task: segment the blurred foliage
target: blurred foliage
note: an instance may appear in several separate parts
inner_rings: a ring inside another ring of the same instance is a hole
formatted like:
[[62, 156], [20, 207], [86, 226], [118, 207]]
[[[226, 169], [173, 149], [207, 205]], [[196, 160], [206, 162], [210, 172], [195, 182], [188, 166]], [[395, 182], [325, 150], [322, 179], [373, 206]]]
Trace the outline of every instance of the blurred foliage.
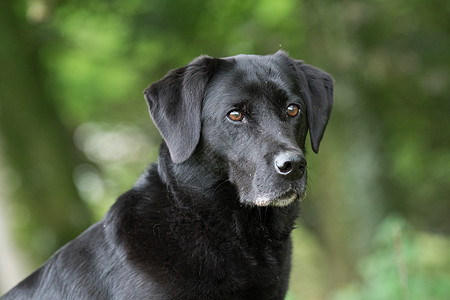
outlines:
[[450, 244], [450, 240], [445, 236], [418, 230], [403, 218], [396, 215], [389, 215], [378, 225], [371, 242], [369, 252], [355, 263], [357, 270], [357, 276], [354, 280], [335, 290], [330, 291], [326, 286], [330, 279], [327, 270], [329, 259], [314, 237], [303, 228], [298, 228], [294, 240], [294, 268], [291, 277], [290, 293], [287, 300], [314, 299], [351, 300], [372, 300], [387, 299], [391, 300], [416, 299], [445, 300], [450, 294], [450, 275], [448, 271], [450, 267], [450, 258], [448, 251]]
[[450, 267], [450, 257], [447, 252], [450, 247], [449, 239], [439, 235], [414, 230], [403, 218], [391, 216], [381, 223], [373, 239], [371, 253], [358, 262], [360, 280], [352, 283], [334, 295], [331, 299], [336, 300], [371, 299], [375, 300], [380, 299], [427, 299], [432, 300], [447, 299], [450, 294], [450, 275], [448, 271]]
[[[444, 299], [449, 293], [448, 249], [450, 226], [450, 191], [448, 167], [450, 163], [450, 124], [447, 120], [450, 107], [447, 91], [450, 79], [450, 2], [431, 0], [372, 0], [368, 1], [290, 0], [171, 1], [65, 0], [7, 0], [0, 3], [0, 145], [4, 156], [0, 162], [0, 173], [15, 222], [12, 226], [20, 244], [38, 264], [90, 223], [89, 219], [99, 220], [119, 194], [130, 187], [149, 162], [156, 161], [160, 136], [149, 119], [142, 91], [150, 83], [162, 77], [169, 69], [182, 66], [198, 55], [227, 56], [243, 53], [265, 54], [284, 49], [293, 56], [331, 72], [335, 79], [335, 107], [319, 155], [309, 154], [309, 195], [295, 236], [294, 259], [290, 299]], [[399, 218], [385, 218], [394, 212]], [[406, 275], [398, 271], [406, 266]]]

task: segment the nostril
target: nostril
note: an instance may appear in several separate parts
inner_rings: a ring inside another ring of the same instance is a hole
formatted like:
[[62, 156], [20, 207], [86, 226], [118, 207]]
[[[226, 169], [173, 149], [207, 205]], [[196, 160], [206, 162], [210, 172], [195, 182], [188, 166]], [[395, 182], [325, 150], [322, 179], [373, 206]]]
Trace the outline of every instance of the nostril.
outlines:
[[277, 162], [277, 167], [280, 173], [283, 174], [289, 174], [292, 170], [293, 169], [292, 164], [290, 161], [286, 161], [280, 165]]
[[299, 164], [299, 170], [302, 172], [304, 172], [306, 169], [307, 164], [306, 160], [302, 159]]

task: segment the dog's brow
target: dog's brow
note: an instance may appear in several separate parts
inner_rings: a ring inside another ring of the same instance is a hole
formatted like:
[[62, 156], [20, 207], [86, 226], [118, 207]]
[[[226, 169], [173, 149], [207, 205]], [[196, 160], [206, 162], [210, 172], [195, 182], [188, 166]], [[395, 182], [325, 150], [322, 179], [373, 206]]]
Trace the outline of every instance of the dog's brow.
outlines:
[[270, 100], [276, 100], [280, 103], [286, 103], [289, 99], [289, 93], [285, 89], [281, 87], [275, 82], [268, 80], [261, 82], [256, 82], [250, 83], [245, 86], [245, 91], [249, 98], [258, 98], [262, 97], [266, 98]]

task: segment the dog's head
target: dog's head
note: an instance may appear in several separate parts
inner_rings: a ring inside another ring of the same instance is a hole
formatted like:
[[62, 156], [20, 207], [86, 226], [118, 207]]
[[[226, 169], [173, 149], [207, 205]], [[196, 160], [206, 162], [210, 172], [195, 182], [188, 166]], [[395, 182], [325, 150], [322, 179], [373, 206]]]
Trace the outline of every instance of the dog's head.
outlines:
[[176, 164], [182, 164], [189, 160], [200, 161], [207, 169], [211, 167], [214, 174], [222, 179], [229, 180], [235, 185], [239, 193], [241, 202], [261, 206], [287, 206], [305, 194], [306, 183], [305, 139], [309, 128], [312, 150], [317, 153], [330, 115], [333, 99], [333, 81], [330, 75], [301, 61], [289, 58], [285, 52], [280, 51], [275, 54], [266, 56], [242, 55], [221, 59], [204, 56], [196, 59], [186, 66], [172, 71], [161, 80], [149, 86], [145, 92], [151, 115], [169, 150], [172, 161]]

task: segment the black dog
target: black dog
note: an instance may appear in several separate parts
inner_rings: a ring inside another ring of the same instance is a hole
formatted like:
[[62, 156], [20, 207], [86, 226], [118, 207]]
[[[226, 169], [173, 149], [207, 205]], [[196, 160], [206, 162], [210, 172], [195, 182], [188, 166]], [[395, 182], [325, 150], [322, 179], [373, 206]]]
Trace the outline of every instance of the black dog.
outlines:
[[131, 190], [121, 196], [102, 220], [62, 248], [41, 267], [9, 292], [1, 299], [271, 299], [284, 299], [288, 287], [291, 250], [290, 236], [306, 186], [305, 138], [309, 127], [312, 149], [317, 152], [331, 111], [333, 94], [332, 78], [321, 70], [289, 57], [281, 51], [269, 56], [242, 55], [226, 58], [199, 57], [185, 67], [171, 71], [168, 75], [145, 90], [151, 115], [163, 138], [158, 163], [150, 167]]

